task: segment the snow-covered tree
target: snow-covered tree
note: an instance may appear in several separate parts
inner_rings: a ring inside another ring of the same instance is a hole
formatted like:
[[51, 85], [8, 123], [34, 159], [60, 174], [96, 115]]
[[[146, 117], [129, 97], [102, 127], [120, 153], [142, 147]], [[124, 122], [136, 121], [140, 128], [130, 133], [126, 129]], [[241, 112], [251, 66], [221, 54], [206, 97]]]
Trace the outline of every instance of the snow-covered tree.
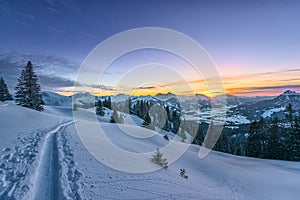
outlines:
[[8, 101], [12, 100], [12, 96], [10, 95], [6, 84], [3, 78], [4, 77], [0, 77], [0, 101], [5, 101], [9, 100]]
[[38, 79], [33, 69], [32, 62], [28, 61], [26, 66], [22, 71], [20, 78], [18, 80], [17, 86], [15, 87], [16, 93], [15, 100], [18, 105], [29, 108], [34, 109], [38, 111], [43, 111], [43, 102], [42, 97], [40, 93], [40, 86], [38, 83]]
[[151, 161], [155, 163], [156, 164], [157, 164], [166, 169], [167, 167], [168, 169], [168, 163], [166, 158], [163, 158], [163, 153], [160, 152], [158, 148], [157, 148], [154, 154], [151, 159]]

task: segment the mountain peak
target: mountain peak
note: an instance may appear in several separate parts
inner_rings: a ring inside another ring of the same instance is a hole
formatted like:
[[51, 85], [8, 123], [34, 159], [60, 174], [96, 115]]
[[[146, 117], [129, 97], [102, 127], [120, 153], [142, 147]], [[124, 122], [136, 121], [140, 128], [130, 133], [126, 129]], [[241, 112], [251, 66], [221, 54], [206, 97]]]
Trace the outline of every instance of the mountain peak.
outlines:
[[288, 90], [284, 92], [283, 95], [293, 95], [298, 94], [296, 92], [291, 90]]

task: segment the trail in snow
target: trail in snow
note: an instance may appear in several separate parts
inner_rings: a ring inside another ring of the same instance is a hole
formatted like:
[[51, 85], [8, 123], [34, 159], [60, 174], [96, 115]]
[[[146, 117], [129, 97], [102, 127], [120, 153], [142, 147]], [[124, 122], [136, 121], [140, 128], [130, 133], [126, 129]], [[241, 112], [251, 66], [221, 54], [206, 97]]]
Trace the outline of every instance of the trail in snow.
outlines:
[[42, 199], [44, 200], [61, 199], [63, 198], [62, 189], [60, 185], [59, 178], [59, 174], [60, 168], [58, 158], [57, 133], [62, 131], [66, 127], [74, 122], [68, 122], [58, 126], [57, 128], [49, 132], [48, 133], [43, 146], [39, 161], [38, 170], [36, 173], [35, 179], [33, 187], [33, 199], [39, 200]]

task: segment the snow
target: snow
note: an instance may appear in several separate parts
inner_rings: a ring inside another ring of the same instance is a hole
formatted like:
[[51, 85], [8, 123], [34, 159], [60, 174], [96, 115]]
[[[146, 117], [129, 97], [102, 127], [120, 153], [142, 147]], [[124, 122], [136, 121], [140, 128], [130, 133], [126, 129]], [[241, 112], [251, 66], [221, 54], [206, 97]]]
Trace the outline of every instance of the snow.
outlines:
[[[203, 159], [198, 158], [199, 147], [191, 145], [182, 157], [170, 166], [167, 170], [163, 169], [150, 173], [144, 173], [138, 174], [121, 172], [112, 169], [103, 164], [90, 155], [88, 151], [83, 147], [77, 134], [74, 126], [70, 126], [65, 132], [72, 138], [69, 142], [69, 146], [74, 148], [72, 150], [74, 157], [74, 166], [81, 175], [81, 179], [77, 182], [83, 187], [78, 191], [82, 197], [88, 199], [166, 199], [298, 199], [299, 195], [298, 189], [300, 185], [299, 179], [300, 177], [300, 163], [292, 162], [264, 160], [234, 156], [217, 152], [213, 152]], [[160, 146], [165, 144], [166, 141], [158, 137], [152, 137], [142, 141], [136, 138], [129, 137], [117, 128], [116, 125], [105, 124], [104, 127], [108, 133], [111, 140], [119, 147], [127, 151], [136, 152], [149, 152]], [[182, 179], [179, 175], [179, 169], [186, 169], [189, 180]], [[149, 162], [145, 163], [145, 168], [153, 163]], [[141, 164], [139, 160], [136, 160], [135, 165]], [[132, 162], [131, 158], [127, 158], [128, 162]], [[126, 164], [123, 161], [118, 164]], [[118, 156], [110, 154], [109, 156]], [[104, 156], [103, 159], [109, 159]]]
[[263, 118], [271, 117], [273, 113], [280, 112], [280, 111], [284, 111], [285, 109], [285, 107], [281, 107], [279, 108], [274, 108], [264, 111], [264, 113], [262, 115]]
[[[99, 124], [95, 122], [96, 117], [93, 109], [78, 109], [77, 113], [82, 116], [79, 121], [73, 122], [70, 108], [50, 106], [45, 107], [45, 112], [38, 112], [17, 106], [12, 103], [0, 103], [0, 118], [1, 122], [0, 137], [1, 158], [0, 163], [0, 199], [122, 199], [221, 199], [230, 200], [234, 199], [273, 200], [285, 199], [298, 200], [300, 195], [300, 162], [279, 161], [240, 157], [213, 151], [205, 158], [200, 159], [198, 155], [201, 147], [174, 141], [175, 147], [171, 152], [165, 152], [164, 147], [173, 141], [166, 141], [160, 134], [136, 125], [141, 119], [125, 114], [125, 124], [121, 125], [106, 123], [99, 123], [105, 134], [104, 136], [98, 133]], [[158, 146], [170, 163], [168, 169], [161, 169], [150, 161], [150, 157]], [[150, 169], [156, 168], [153, 172], [130, 173], [118, 170], [117, 167], [131, 169], [135, 168]], [[127, 153], [132, 153], [131, 156], [125, 157], [113, 150], [107, 148], [105, 140]], [[172, 154], [186, 147], [187, 151], [172, 163]], [[106, 115], [97, 119], [104, 122], [110, 118], [111, 111], [105, 109]], [[182, 168], [186, 169], [188, 179], [181, 178], [179, 173]], [[77, 127], [82, 124], [86, 128], [79, 136]], [[87, 139], [93, 146], [89, 150], [83, 145]], [[246, 120], [241, 117], [239, 121]]]
[[[60, 192], [59, 185], [59, 179], [58, 175], [59, 167], [58, 157], [57, 138], [57, 132], [61, 131], [64, 128], [73, 122], [71, 121], [58, 126], [47, 134], [46, 138], [42, 147], [41, 155], [40, 161], [38, 165], [35, 179], [33, 184], [35, 187], [33, 187], [33, 199], [40, 200], [38, 199], [48, 200], [62, 198], [59, 193]], [[42, 185], [44, 187], [37, 187], [35, 186]]]
[[33, 131], [33, 130], [42, 129], [53, 126], [60, 122], [63, 118], [59, 116], [50, 115], [43, 112], [40, 112], [24, 108], [16, 105], [12, 102], [6, 102], [2, 103], [1, 102], [0, 113], [1, 128], [0, 133], [0, 148], [2, 149], [7, 146], [7, 144], [13, 143], [21, 133], [25, 133]]
[[235, 115], [233, 116], [226, 116], [226, 122], [237, 124], [247, 124], [252, 122], [248, 119], [247, 118], [247, 117], [240, 115]]

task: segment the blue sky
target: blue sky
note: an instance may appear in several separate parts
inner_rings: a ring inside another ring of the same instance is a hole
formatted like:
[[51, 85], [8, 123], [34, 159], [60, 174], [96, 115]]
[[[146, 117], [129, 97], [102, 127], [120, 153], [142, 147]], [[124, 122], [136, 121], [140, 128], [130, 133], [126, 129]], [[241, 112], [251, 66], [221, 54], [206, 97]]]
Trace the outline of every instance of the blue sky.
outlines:
[[300, 64], [300, 42], [299, 38], [300, 32], [300, 2], [295, 0], [285, 1], [270, 0], [254, 1], [227, 1], [223, 0], [211, 1], [140, 1], [134, 0], [108, 1], [50, 0], [41, 1], [33, 0], [26, 0], [22, 1], [12, 0], [0, 0], [0, 49], [14, 50], [19, 52], [32, 53], [40, 53], [63, 57], [80, 63], [94, 47], [102, 41], [115, 34], [133, 28], [152, 26], [168, 28], [179, 31], [193, 38], [205, 48], [215, 62], [222, 76], [237, 76], [247, 74], [257, 74], [269, 72], [279, 72], [283, 70], [298, 69]]

